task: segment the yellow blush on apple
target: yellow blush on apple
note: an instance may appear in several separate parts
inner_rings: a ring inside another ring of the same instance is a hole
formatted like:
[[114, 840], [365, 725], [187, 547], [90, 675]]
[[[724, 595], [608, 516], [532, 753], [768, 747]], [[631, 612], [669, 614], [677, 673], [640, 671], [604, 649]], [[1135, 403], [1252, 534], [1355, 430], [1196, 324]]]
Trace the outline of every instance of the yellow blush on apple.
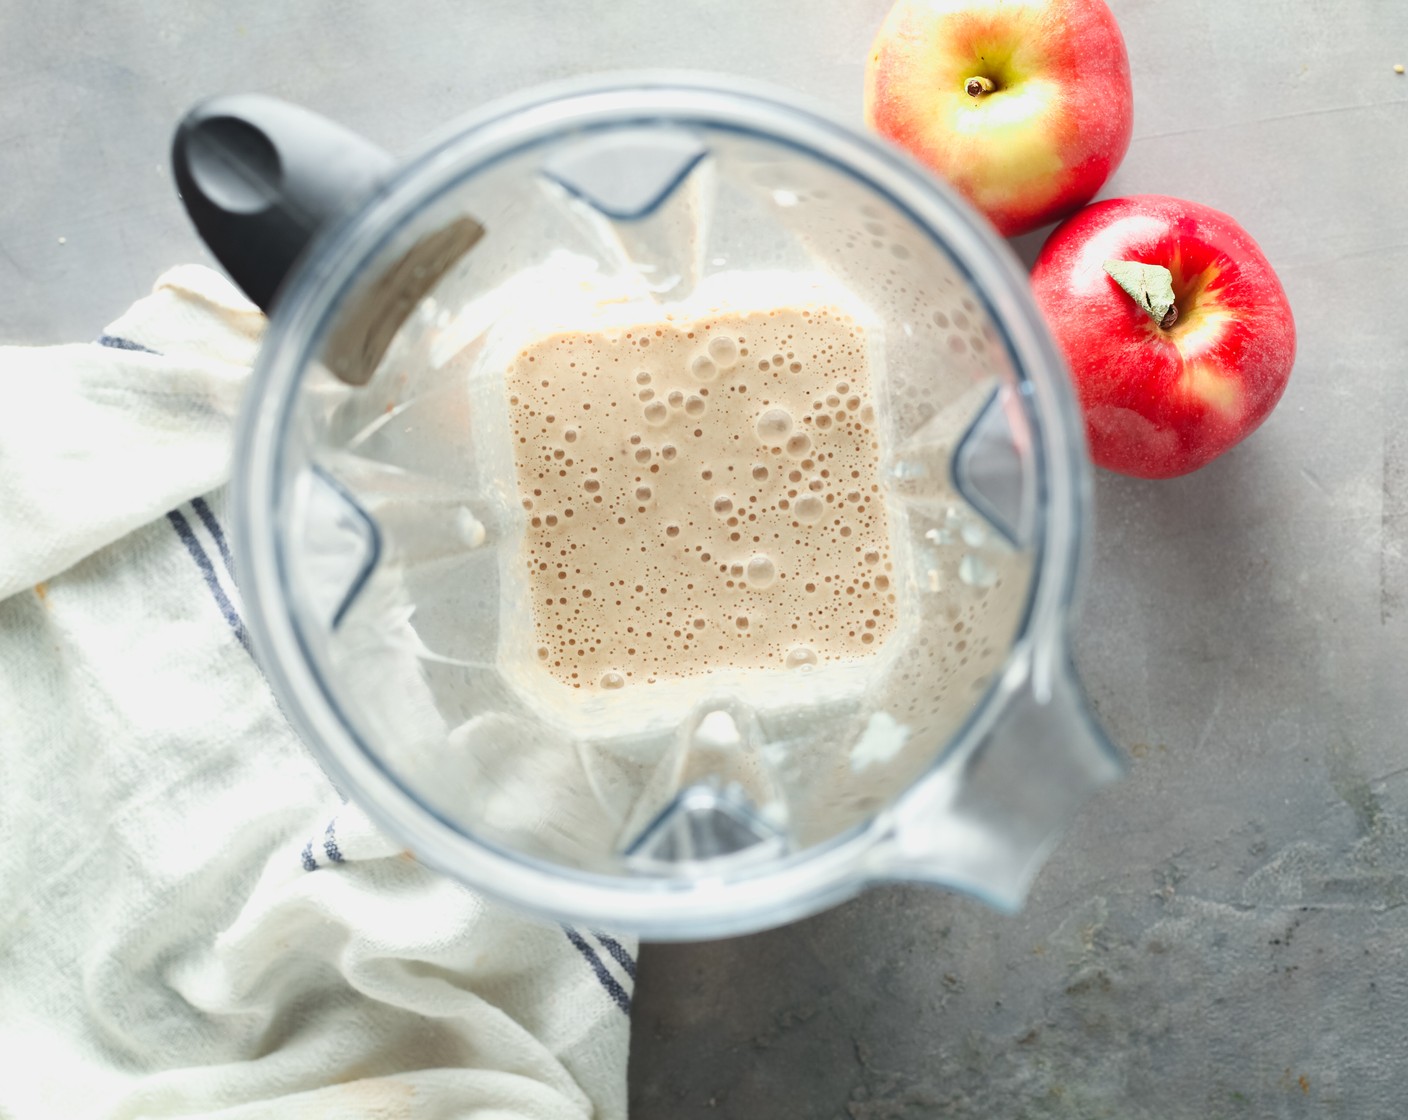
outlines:
[[898, 143], [952, 184], [1009, 237], [1063, 217], [1091, 199], [1127, 151], [1132, 128], [1132, 96], [1127, 55], [1118, 27], [1104, 0], [899, 0], [887, 17], [872, 47], [866, 72], [866, 117], [874, 130]]

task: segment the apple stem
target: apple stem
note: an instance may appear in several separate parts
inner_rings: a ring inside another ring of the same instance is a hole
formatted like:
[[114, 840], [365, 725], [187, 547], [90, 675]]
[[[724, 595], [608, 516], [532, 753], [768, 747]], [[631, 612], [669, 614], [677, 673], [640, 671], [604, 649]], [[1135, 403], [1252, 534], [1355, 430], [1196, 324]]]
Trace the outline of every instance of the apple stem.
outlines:
[[995, 85], [991, 79], [981, 76], [975, 76], [967, 79], [965, 83], [965, 90], [971, 97], [978, 98], [987, 93], [993, 92]]
[[1174, 296], [1171, 271], [1163, 266], [1134, 261], [1108, 260], [1103, 263], [1104, 271], [1165, 331], [1178, 322], [1179, 312]]

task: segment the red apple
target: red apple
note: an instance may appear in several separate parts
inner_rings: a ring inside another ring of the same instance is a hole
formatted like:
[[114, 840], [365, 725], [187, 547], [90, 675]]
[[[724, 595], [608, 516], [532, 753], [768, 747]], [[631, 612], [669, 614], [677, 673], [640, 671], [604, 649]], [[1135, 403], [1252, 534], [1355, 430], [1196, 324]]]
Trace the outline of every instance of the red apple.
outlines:
[[1093, 198], [1129, 148], [1132, 125], [1132, 94], [1127, 54], [1117, 23], [1103, 0], [899, 0], [887, 17], [872, 46], [866, 73], [866, 115], [868, 123], [956, 186], [1007, 237], [1062, 218]]
[[1260, 425], [1283, 394], [1294, 361], [1296, 335], [1291, 310], [1279, 280], [1254, 240], [1228, 215], [1199, 204], [1163, 196], [1142, 195], [1094, 204], [1056, 228], [1042, 249], [1031, 276], [1035, 296], [1068, 361], [1085, 417], [1092, 458], [1097, 465], [1138, 478], [1168, 478], [1192, 472], [1228, 450]]

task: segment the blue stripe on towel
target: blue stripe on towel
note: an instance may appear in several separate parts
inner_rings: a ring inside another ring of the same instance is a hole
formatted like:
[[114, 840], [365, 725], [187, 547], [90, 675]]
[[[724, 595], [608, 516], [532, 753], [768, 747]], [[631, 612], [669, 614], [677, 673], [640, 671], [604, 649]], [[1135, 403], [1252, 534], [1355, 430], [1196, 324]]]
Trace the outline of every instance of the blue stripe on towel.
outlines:
[[167, 513], [168, 519], [200, 571], [219, 609], [246, 652], [253, 656], [248, 635], [242, 621], [218, 580], [213, 564], [196, 537], [190, 523], [177, 509]]
[[622, 986], [611, 974], [592, 948], [577, 931], [567, 926], [562, 926], [564, 933], [568, 939], [586, 959], [602, 986], [624, 1013], [629, 1014], [631, 1007], [631, 998]]
[[324, 851], [329, 860], [336, 863], [344, 862], [344, 858], [337, 843], [335, 836], [335, 831], [336, 818], [329, 822], [325, 831], [323, 845]]
[[96, 340], [98, 345], [111, 348], [159, 355], [159, 352], [143, 345], [122, 337], [103, 334]]
[[595, 937], [613, 958], [632, 979], [636, 979], [636, 963], [627, 950], [617, 941], [611, 937], [599, 931], [591, 931]]
[[223, 530], [210, 507], [203, 497], [195, 497], [190, 503], [207, 530], [215, 541], [225, 568], [234, 579], [234, 568], [231, 552]]

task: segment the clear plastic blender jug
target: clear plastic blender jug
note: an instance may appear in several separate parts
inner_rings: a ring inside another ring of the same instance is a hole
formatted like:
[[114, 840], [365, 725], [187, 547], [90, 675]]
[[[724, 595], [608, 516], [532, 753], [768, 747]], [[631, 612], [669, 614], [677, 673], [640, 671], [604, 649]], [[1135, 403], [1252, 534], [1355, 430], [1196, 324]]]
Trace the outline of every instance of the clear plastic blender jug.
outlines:
[[[738, 932], [793, 920], [887, 878], [937, 882], [1012, 908], [1076, 806], [1120, 764], [1087, 713], [1068, 659], [1067, 624], [1088, 524], [1088, 481], [1080, 427], [1060, 362], [1007, 247], [952, 194], [894, 151], [770, 90], [654, 75], [542, 90], [492, 107], [455, 127], [398, 170], [380, 151], [325, 121], [265, 98], [223, 98], [194, 110], [176, 138], [177, 179], [197, 225], [235, 277], [272, 315], [236, 446], [235, 544], [255, 649], [288, 715], [340, 786], [421, 859], [481, 890], [547, 916], [675, 939]], [[649, 590], [623, 575], [598, 588], [595, 638], [572, 632], [582, 604], [540, 595], [549, 552], [605, 570], [650, 547], [653, 571], [712, 598], [676, 631], [655, 635], [652, 668], [589, 660], [630, 647]], [[673, 511], [627, 495], [601, 514], [590, 485], [679, 494], [707, 474], [700, 416], [736, 445], [740, 470], [701, 527], [654, 539]], [[578, 372], [567, 351], [588, 341], [603, 355], [594, 444], [531, 394], [556, 393]], [[586, 480], [578, 515], [544, 505], [534, 479], [568, 478], [568, 466]], [[748, 619], [796, 633], [793, 645], [746, 641]], [[553, 338], [561, 360], [541, 382], [523, 375]], [[766, 416], [788, 384], [798, 403], [774, 433]], [[811, 346], [823, 320], [845, 333]]]

